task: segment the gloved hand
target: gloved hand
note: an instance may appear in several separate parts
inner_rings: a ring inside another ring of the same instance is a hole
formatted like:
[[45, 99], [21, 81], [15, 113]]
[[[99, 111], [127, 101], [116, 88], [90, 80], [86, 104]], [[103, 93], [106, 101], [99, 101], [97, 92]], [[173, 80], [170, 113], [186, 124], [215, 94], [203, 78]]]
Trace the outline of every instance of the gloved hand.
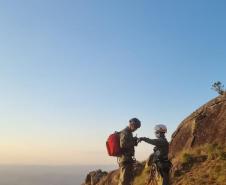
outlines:
[[139, 142], [138, 143], [138, 138], [136, 137], [134, 137], [134, 146], [137, 146]]

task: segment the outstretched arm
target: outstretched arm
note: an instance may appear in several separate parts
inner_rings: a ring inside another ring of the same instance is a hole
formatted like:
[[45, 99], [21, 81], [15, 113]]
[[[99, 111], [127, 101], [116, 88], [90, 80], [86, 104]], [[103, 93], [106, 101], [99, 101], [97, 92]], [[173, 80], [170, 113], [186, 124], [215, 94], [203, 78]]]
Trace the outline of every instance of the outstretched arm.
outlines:
[[163, 144], [163, 142], [159, 139], [151, 139], [144, 137], [143, 137], [139, 138], [140, 143], [142, 141], [143, 141], [150, 144], [157, 146], [158, 144], [158, 146]]

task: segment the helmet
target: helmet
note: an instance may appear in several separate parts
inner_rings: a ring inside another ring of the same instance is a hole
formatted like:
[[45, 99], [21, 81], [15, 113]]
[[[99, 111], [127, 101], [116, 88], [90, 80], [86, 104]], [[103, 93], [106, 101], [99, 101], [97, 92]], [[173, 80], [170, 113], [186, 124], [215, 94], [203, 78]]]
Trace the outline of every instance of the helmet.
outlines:
[[154, 128], [156, 132], [160, 132], [165, 133], [167, 132], [167, 127], [165, 125], [161, 124], [157, 124]]
[[134, 125], [136, 128], [140, 128], [141, 127], [141, 123], [139, 119], [135, 118], [133, 118], [129, 120], [129, 123]]

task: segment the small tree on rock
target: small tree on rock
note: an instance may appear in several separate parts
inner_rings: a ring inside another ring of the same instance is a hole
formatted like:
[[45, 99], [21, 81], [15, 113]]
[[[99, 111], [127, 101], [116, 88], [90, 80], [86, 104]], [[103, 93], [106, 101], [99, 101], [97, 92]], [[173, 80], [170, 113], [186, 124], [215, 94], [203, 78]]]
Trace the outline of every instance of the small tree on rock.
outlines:
[[223, 95], [224, 93], [224, 85], [219, 81], [218, 81], [214, 83], [213, 84], [211, 89], [215, 90], [218, 94]]

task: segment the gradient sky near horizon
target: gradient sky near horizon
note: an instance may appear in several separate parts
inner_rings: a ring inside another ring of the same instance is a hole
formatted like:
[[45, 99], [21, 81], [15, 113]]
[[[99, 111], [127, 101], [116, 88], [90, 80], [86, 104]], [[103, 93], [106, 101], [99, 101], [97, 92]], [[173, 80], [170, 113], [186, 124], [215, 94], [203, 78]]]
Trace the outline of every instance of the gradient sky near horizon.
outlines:
[[[131, 117], [138, 117], [142, 122], [142, 127], [136, 133], [140, 136], [154, 137], [153, 128], [156, 123], [165, 123], [169, 129], [167, 136], [169, 138], [180, 122], [198, 107], [217, 96], [217, 93], [210, 89], [213, 82], [218, 80], [226, 84], [226, 1], [222, 0], [214, 1], [209, 0], [171, 1], [154, 1], [150, 0], [138, 1], [124, 0], [126, 1], [82, 0], [38, 0], [0, 0], [0, 139], [0, 164], [116, 164], [116, 159], [107, 156], [105, 145], [106, 139], [110, 133], [124, 128]], [[151, 153], [152, 149], [150, 145], [141, 143], [136, 150], [138, 159], [143, 160]]]

